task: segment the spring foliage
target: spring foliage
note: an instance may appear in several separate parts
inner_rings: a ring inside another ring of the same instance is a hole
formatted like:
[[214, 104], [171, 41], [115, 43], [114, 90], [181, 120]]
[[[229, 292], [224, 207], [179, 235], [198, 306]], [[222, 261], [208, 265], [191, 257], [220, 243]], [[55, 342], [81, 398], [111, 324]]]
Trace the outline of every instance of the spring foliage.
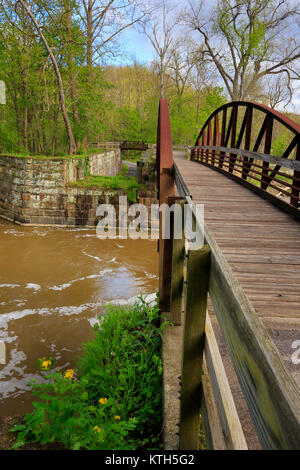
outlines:
[[35, 400], [33, 404], [35, 410], [25, 415], [24, 422], [11, 430], [18, 433], [14, 449], [20, 448], [30, 441], [42, 445], [53, 442], [62, 444], [68, 449], [106, 449], [143, 449], [159, 448], [161, 444], [162, 414], [162, 381], [161, 336], [165, 323], [161, 324], [157, 303], [153, 308], [142, 299], [135, 305], [128, 307], [109, 306], [95, 327], [95, 338], [84, 345], [76, 370], [53, 371], [55, 360], [43, 358], [38, 360], [37, 365], [46, 374], [43, 383], [31, 382]]

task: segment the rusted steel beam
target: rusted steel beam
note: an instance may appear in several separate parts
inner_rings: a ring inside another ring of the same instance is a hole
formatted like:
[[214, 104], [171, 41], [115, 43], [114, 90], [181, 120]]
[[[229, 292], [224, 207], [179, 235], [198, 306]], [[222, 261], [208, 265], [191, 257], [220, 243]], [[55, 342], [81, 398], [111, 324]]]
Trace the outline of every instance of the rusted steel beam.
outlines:
[[[264, 153], [269, 155], [271, 152], [272, 137], [273, 131], [273, 124], [274, 120], [272, 115], [267, 115], [266, 132], [264, 151]], [[268, 175], [269, 174], [268, 170], [269, 166], [269, 163], [264, 161], [263, 164], [262, 173], [261, 188], [265, 190], [267, 189], [268, 183], [269, 182], [270, 182]]]
[[244, 136], [245, 131], [247, 122], [247, 109], [246, 111], [243, 120], [240, 130], [238, 138], [236, 144], [236, 148], [240, 148], [241, 146], [242, 141]]
[[268, 116], [266, 116], [264, 120], [259, 133], [257, 139], [253, 148], [253, 151], [256, 152], [257, 152], [263, 139], [264, 135], [266, 131], [268, 119]]
[[[288, 159], [289, 155], [291, 154], [297, 144], [298, 138], [298, 136], [295, 136], [291, 143], [290, 143], [288, 147], [284, 153], [281, 158], [284, 159]], [[281, 175], [283, 174], [279, 171], [281, 167], [281, 165], [276, 165], [276, 167], [274, 168], [269, 176], [269, 177], [271, 181], [277, 174]], [[283, 176], [285, 176], [284, 174]]]
[[[236, 147], [236, 138], [237, 122], [238, 112], [238, 108], [237, 106], [233, 106], [232, 113], [232, 121], [231, 140], [231, 147], [234, 148]], [[232, 173], [234, 169], [235, 158], [236, 158], [234, 154], [231, 155], [232, 159], [229, 169], [229, 172]]]
[[[257, 139], [253, 148], [253, 152], [257, 152], [262, 141], [265, 133], [266, 131], [268, 116], [266, 116], [262, 125], [259, 133]], [[246, 176], [247, 177], [251, 169], [251, 166], [254, 160], [251, 156], [247, 161], [247, 165], [244, 172]]]
[[[293, 180], [293, 184], [294, 188], [292, 189], [291, 196], [291, 205], [297, 208], [299, 208], [299, 189], [296, 188], [297, 184], [296, 180], [294, 179]], [[296, 161], [300, 161], [300, 138], [298, 135], [298, 140], [296, 154]], [[300, 178], [300, 171], [294, 171], [294, 178]]]
[[[213, 146], [220, 146], [220, 132], [219, 119], [219, 115], [216, 115], [214, 118], [214, 129], [213, 142]], [[212, 156], [212, 163], [214, 166], [215, 162], [215, 155], [216, 151], [214, 150], [213, 149]]]
[[[246, 109], [245, 118], [246, 116], [246, 128], [245, 143], [245, 147], [244, 145], [245, 150], [249, 150], [250, 148], [251, 136], [252, 126], [253, 112], [253, 108], [249, 105]], [[247, 180], [247, 176], [250, 170], [251, 165], [248, 164], [248, 158], [244, 157], [243, 171], [242, 178]]]
[[[204, 129], [202, 135], [202, 146], [203, 146], [207, 145], [206, 130], [207, 129]], [[201, 150], [200, 155], [200, 159], [203, 160], [204, 156], [204, 152], [205, 151]]]
[[296, 134], [300, 134], [300, 125], [293, 121], [289, 118], [281, 113], [275, 110], [264, 105], [259, 104], [255, 102], [239, 101], [235, 101], [233, 102], [227, 103], [223, 105], [214, 111], [204, 124], [203, 127], [204, 129], [207, 125], [209, 120], [211, 120], [217, 114], [221, 112], [227, 113], [227, 109], [234, 107], [232, 106], [245, 107], [250, 107], [266, 114], [271, 114], [275, 120], [283, 125], [288, 129]]
[[[300, 171], [295, 164], [298, 160], [288, 159], [300, 139], [300, 126], [279, 112], [258, 103], [241, 101], [237, 101], [223, 105], [214, 111], [205, 123], [196, 142], [196, 149], [190, 146], [194, 160], [196, 154], [200, 154], [199, 161], [222, 169], [226, 162], [226, 171], [233, 173], [236, 168], [242, 168], [241, 178], [246, 181], [249, 175], [259, 182], [262, 190], [266, 191], [270, 188], [275, 189], [290, 198], [290, 203], [295, 207], [299, 208], [299, 191]], [[294, 133], [294, 137], [281, 157], [276, 157], [271, 154], [272, 139], [275, 120]], [[250, 151], [253, 129], [253, 110], [257, 110], [264, 114], [264, 119], [253, 146], [252, 151]], [[245, 111], [241, 126], [238, 132], [238, 114], [243, 106]], [[293, 170], [295, 175], [286, 174], [279, 171], [282, 166]], [[254, 163], [255, 159], [262, 160], [260, 179], [258, 177], [259, 173], [258, 166]], [[222, 115], [222, 127], [220, 136], [219, 123], [220, 112]], [[239, 162], [237, 155], [242, 155], [244, 163]], [[263, 153], [258, 152], [264, 140], [264, 146]], [[227, 116], [228, 110], [231, 110], [230, 118], [228, 123]], [[276, 178], [277, 175], [287, 178], [282, 180]], [[270, 169], [270, 164], [274, 164], [275, 168]], [[250, 169], [253, 168], [253, 175]], [[290, 163], [288, 165], [282, 162]]]
[[229, 123], [227, 129], [226, 138], [225, 136], [224, 146], [227, 147], [228, 145], [229, 140], [231, 132], [233, 122], [234, 114], [234, 110], [232, 109], [230, 118]]
[[[225, 108], [223, 109], [222, 118], [222, 122], [221, 141], [221, 146], [224, 147], [225, 145], [226, 123], [227, 125], [227, 108]], [[221, 152], [220, 155], [220, 160], [219, 167], [222, 168], [222, 158], [225, 154]]]
[[[198, 149], [196, 155], [195, 155], [197, 160], [201, 159], [200, 158], [200, 149]], [[199, 146], [200, 144], [200, 137], [198, 140]]]
[[[157, 163], [159, 194], [159, 202], [161, 207], [164, 204], [168, 204], [168, 198], [175, 195], [173, 163], [173, 155], [171, 129], [168, 106], [166, 99], [160, 99], [158, 127]], [[171, 281], [172, 251], [172, 239], [163, 239], [163, 227], [164, 219], [160, 211], [160, 225], [159, 248], [159, 296], [160, 310], [165, 312], [169, 311], [170, 307]]]
[[[207, 145], [212, 145], [212, 121], [210, 120], [208, 124], [207, 137]], [[208, 164], [209, 153], [207, 150], [206, 155], [206, 161]]]

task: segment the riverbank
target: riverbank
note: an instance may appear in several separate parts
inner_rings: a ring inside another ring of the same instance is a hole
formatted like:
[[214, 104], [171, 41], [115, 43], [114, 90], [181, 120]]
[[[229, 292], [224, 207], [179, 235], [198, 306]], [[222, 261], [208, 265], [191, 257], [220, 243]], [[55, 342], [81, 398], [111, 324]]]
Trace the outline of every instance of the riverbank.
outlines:
[[[84, 345], [76, 368], [62, 371], [56, 371], [54, 359], [42, 358], [37, 364], [44, 376], [43, 381], [31, 383], [34, 391], [35, 410], [22, 419], [18, 418], [16, 426], [12, 428], [18, 435], [13, 448], [22, 448], [29, 443], [43, 445], [48, 444], [62, 446], [67, 449], [106, 450], [128, 449], [129, 450], [162, 448], [162, 377], [161, 336], [165, 325], [161, 322], [157, 301], [146, 302], [142, 297], [126, 306], [108, 306], [105, 313], [94, 327], [94, 338]], [[1, 445], [7, 446], [14, 441], [6, 435]], [[6, 431], [10, 429], [13, 420], [6, 419]]]

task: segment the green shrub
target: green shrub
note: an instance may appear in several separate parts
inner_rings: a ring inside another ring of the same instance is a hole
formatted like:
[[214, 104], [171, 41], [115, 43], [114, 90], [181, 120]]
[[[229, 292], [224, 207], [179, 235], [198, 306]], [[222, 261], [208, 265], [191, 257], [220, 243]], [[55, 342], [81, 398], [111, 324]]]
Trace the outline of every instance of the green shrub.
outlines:
[[86, 174], [85, 170], [85, 179], [74, 183], [70, 183], [70, 186], [81, 187], [95, 187], [99, 189], [106, 190], [122, 190], [126, 192], [129, 202], [137, 203], [137, 192], [140, 187], [135, 177], [128, 177], [123, 175], [123, 169], [120, 175], [114, 176], [95, 176]]
[[128, 170], [128, 166], [126, 164], [122, 164], [122, 168], [121, 175], [125, 177], [127, 176]]
[[[33, 394], [40, 400], [33, 403], [35, 410], [25, 416], [23, 424], [14, 427], [11, 431], [19, 433], [14, 448], [22, 447], [27, 442], [37, 442], [44, 444], [51, 442], [59, 442], [69, 449], [104, 449], [108, 450], [152, 448], [159, 448], [162, 423], [162, 381], [161, 336], [165, 322], [161, 326], [158, 306], [150, 307], [141, 297], [140, 302], [130, 307], [109, 306], [105, 315], [99, 318], [99, 324], [95, 326], [95, 338], [84, 345], [77, 371], [68, 370], [64, 374], [58, 371], [45, 375], [46, 382], [39, 384], [32, 380]], [[38, 360], [38, 368], [47, 371], [53, 367], [53, 359], [43, 359]]]

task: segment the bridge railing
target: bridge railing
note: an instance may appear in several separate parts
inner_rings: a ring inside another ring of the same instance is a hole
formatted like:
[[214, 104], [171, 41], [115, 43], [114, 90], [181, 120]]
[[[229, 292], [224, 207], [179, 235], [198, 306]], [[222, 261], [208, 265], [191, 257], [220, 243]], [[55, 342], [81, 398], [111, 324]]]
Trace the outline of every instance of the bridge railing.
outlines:
[[[216, 110], [205, 123], [198, 137], [194, 147], [191, 147], [191, 159], [210, 166], [219, 171], [223, 172], [259, 193], [266, 198], [298, 217], [300, 204], [300, 126], [282, 114], [263, 105], [249, 102], [233, 102], [225, 105]], [[281, 156], [275, 156], [271, 152], [275, 152]]]
[[[180, 413], [180, 430], [179, 445], [182, 450], [199, 448], [200, 421], [204, 427], [206, 444], [209, 449], [248, 449], [231, 391], [207, 308], [208, 297], [211, 302], [228, 350], [257, 434], [263, 449], [300, 449], [300, 397], [297, 385], [284, 366], [279, 353], [216, 243], [205, 225], [198, 217], [196, 207], [176, 166], [172, 161], [171, 135], [167, 104], [163, 100], [160, 107], [160, 116], [158, 130], [158, 151], [157, 155], [160, 197], [161, 201], [191, 211], [194, 227], [204, 239], [204, 245], [196, 250], [191, 248], [189, 234], [184, 231], [181, 239], [174, 239], [174, 217], [172, 223], [170, 240], [162, 240], [160, 231], [160, 287], [163, 291], [160, 295], [162, 312], [169, 312], [169, 318], [174, 325], [180, 325], [182, 316], [182, 306], [184, 303], [183, 340]], [[175, 198], [172, 180], [178, 194]], [[184, 217], [181, 210], [183, 230]], [[161, 228], [165, 221], [161, 218]]]
[[107, 149], [121, 149], [121, 151], [129, 151], [131, 150], [144, 151], [148, 150], [151, 146], [152, 145], [141, 141], [120, 141], [116, 142], [93, 142], [88, 145], [96, 149], [102, 148]]

